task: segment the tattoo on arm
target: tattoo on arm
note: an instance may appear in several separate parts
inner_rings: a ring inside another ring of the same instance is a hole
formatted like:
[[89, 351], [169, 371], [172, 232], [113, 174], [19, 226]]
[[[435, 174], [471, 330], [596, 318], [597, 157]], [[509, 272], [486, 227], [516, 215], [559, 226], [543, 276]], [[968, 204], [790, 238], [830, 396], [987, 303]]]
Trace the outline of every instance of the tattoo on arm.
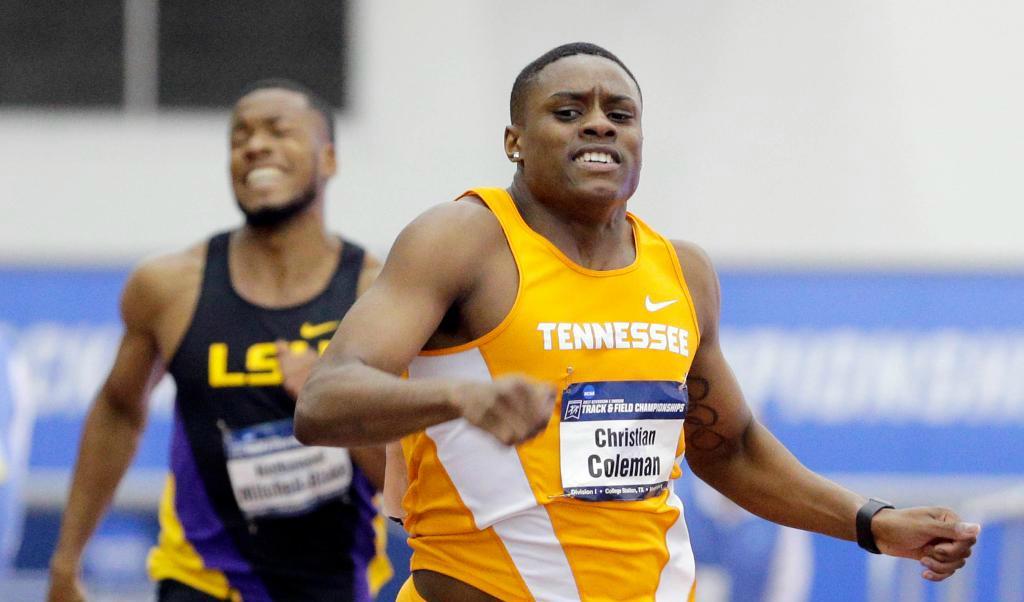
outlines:
[[715, 432], [712, 428], [719, 422], [719, 415], [716, 409], [703, 402], [708, 398], [710, 391], [710, 384], [708, 380], [700, 376], [688, 376], [687, 381], [687, 386], [689, 397], [689, 403], [685, 420], [687, 425], [693, 428], [686, 440], [687, 447], [702, 451], [713, 451], [721, 447], [725, 440], [722, 436]]

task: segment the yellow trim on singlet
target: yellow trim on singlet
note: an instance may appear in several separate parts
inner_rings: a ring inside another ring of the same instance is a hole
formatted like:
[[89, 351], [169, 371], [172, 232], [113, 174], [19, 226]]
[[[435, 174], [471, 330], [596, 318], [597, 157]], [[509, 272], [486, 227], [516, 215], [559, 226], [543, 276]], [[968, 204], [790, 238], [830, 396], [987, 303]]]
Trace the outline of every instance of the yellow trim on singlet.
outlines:
[[[161, 528], [157, 546], [151, 549], [147, 558], [147, 569], [150, 579], [156, 581], [171, 579], [215, 597], [241, 601], [240, 594], [231, 588], [227, 578], [221, 571], [206, 568], [202, 558], [188, 541], [174, 507], [175, 485], [173, 475], [168, 475], [159, 505], [159, 521]], [[387, 555], [387, 526], [383, 515], [378, 513], [372, 523], [375, 536], [375, 555], [367, 565], [366, 576], [371, 594], [375, 596], [394, 575], [393, 568]], [[379, 500], [375, 498], [374, 503], [379, 508]]]
[[[375, 597], [380, 590], [394, 575], [394, 571], [387, 554], [387, 523], [382, 513], [378, 512], [372, 523], [375, 535], [375, 556], [369, 561], [366, 571], [367, 578], [371, 594]], [[375, 507], [381, 508], [379, 495], [374, 498]]]
[[171, 579], [207, 594], [223, 599], [229, 599], [240, 602], [241, 598], [237, 591], [232, 590], [226, 576], [220, 571], [205, 567], [203, 560], [187, 539], [175, 509], [175, 481], [173, 475], [168, 475], [159, 506], [159, 521], [161, 529], [157, 546], [151, 549], [147, 559], [147, 568], [150, 578], [155, 581]]

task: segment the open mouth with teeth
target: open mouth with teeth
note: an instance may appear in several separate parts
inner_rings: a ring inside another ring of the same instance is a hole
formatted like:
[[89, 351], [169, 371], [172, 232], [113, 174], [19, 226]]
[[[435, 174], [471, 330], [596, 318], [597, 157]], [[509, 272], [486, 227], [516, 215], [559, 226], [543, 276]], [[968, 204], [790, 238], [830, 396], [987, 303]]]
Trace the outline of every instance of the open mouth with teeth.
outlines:
[[592, 151], [587, 151], [578, 154], [574, 159], [574, 163], [585, 164], [592, 164], [615, 165], [619, 163], [618, 158], [608, 152]]
[[245, 178], [246, 184], [255, 188], [261, 188], [273, 185], [279, 181], [285, 176], [282, 170], [276, 167], [260, 167], [250, 171]]

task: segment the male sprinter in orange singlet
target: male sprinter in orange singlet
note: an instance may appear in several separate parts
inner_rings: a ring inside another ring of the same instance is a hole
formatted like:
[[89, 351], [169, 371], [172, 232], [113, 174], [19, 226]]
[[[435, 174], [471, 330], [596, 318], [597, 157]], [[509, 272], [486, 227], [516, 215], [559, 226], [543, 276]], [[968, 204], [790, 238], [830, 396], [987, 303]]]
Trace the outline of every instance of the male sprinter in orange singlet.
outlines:
[[894, 509], [851, 492], [805, 469], [751, 414], [718, 344], [719, 286], [707, 256], [692, 243], [667, 241], [625, 209], [638, 184], [642, 152], [641, 93], [633, 76], [616, 56], [591, 44], [570, 44], [550, 51], [526, 67], [514, 83], [504, 150], [518, 168], [509, 189], [475, 189], [420, 216], [399, 236], [378, 280], [345, 317], [331, 346], [306, 383], [297, 404], [296, 435], [302, 442], [324, 445], [355, 445], [400, 440], [408, 477], [402, 505], [413, 551], [411, 583], [406, 583], [399, 600], [681, 601], [694, 598], [694, 562], [680, 503], [670, 487], [683, 454], [694, 473], [749, 511], [778, 523], [859, 542], [870, 550], [921, 560], [926, 580], [943, 580], [964, 564], [979, 530], [943, 508]]
[[159, 582], [159, 602], [369, 600], [368, 563], [378, 568], [377, 581], [391, 572], [383, 557], [375, 563], [372, 495], [383, 479], [383, 450], [379, 446], [347, 450], [302, 448], [291, 435], [295, 394], [344, 313], [379, 271], [379, 264], [355, 245], [325, 231], [323, 212], [325, 185], [336, 172], [333, 115], [329, 106], [302, 86], [282, 79], [254, 83], [233, 108], [230, 136], [230, 175], [237, 202], [247, 223], [186, 250], [142, 263], [129, 278], [121, 300], [125, 331], [115, 363], [88, 416], [58, 545], [51, 562], [50, 602], [84, 599], [77, 577], [82, 552], [132, 458], [146, 419], [146, 402], [150, 389], [166, 369], [177, 383], [170, 475], [160, 509], [161, 536], [148, 561], [150, 576]]

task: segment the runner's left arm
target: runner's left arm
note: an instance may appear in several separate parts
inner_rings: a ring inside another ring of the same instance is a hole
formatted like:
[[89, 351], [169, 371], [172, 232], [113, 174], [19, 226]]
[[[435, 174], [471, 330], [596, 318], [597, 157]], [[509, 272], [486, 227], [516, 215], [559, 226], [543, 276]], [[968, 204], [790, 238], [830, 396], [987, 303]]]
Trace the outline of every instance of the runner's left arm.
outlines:
[[[696, 475], [748, 511], [777, 523], [852, 541], [856, 540], [855, 518], [858, 510], [867, 500], [806, 468], [754, 417], [724, 356], [719, 343], [720, 290], [717, 277], [706, 255], [694, 245], [677, 241], [675, 245], [697, 310], [700, 331], [700, 342], [687, 380], [690, 402], [684, 428], [687, 463]], [[962, 566], [976, 540], [977, 526], [963, 523], [953, 511], [945, 508], [928, 507], [880, 511], [871, 524], [878, 547], [886, 554], [917, 559], [926, 568], [923, 577], [937, 581], [946, 578]]]

